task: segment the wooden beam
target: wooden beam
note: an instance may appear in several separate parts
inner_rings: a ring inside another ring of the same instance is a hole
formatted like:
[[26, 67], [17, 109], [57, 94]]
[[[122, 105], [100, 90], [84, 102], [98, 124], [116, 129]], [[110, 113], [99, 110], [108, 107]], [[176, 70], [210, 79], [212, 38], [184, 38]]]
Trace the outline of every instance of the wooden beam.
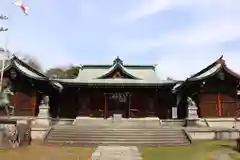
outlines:
[[236, 86], [236, 99], [235, 97], [236, 103], [236, 114], [238, 111], [239, 106], [240, 108], [239, 104], [238, 93], [238, 88], [240, 84], [238, 81], [239, 84]]
[[37, 104], [36, 100], [37, 102], [36, 97], [36, 93], [37, 92], [33, 91], [30, 98], [31, 99], [31, 103], [32, 115], [35, 116], [36, 116], [36, 109]]
[[130, 118], [130, 114], [131, 106], [131, 98], [132, 94], [130, 92], [129, 94], [129, 101], [128, 114], [128, 118]]
[[221, 99], [221, 95], [222, 94], [218, 93], [218, 114], [220, 118], [222, 115], [222, 106]]
[[108, 107], [107, 104], [108, 106], [107, 101], [107, 95], [108, 94], [104, 93], [104, 117], [106, 120], [107, 117], [107, 113]]

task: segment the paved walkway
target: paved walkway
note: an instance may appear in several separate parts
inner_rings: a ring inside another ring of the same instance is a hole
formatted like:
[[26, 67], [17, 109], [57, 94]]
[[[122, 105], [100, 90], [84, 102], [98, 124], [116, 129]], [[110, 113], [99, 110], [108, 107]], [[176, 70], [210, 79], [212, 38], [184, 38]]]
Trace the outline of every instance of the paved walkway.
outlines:
[[142, 159], [137, 147], [133, 146], [99, 146], [96, 150], [92, 155], [92, 160], [142, 160]]
[[229, 157], [228, 152], [221, 151], [223, 152], [217, 152], [216, 155], [216, 160], [232, 160], [232, 158], [230, 158], [230, 155]]

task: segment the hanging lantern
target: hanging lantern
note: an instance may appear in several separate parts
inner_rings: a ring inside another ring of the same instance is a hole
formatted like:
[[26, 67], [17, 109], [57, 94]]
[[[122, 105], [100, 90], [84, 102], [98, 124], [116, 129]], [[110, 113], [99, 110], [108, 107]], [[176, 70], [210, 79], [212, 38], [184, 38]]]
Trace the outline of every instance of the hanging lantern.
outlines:
[[13, 68], [10, 72], [10, 75], [12, 79], [15, 79], [17, 76], [17, 74], [15, 70]]
[[221, 80], [225, 80], [225, 76], [223, 72], [221, 70], [218, 74], [218, 78]]
[[201, 88], [203, 88], [206, 83], [204, 80], [201, 84]]

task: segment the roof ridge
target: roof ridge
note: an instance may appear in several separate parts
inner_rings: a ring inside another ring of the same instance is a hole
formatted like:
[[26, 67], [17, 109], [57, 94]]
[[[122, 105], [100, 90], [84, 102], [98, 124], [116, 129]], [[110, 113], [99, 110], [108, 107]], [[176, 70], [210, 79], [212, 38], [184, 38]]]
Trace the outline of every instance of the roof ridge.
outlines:
[[49, 79], [49, 77], [43, 73], [42, 73], [29, 65], [25, 62], [19, 58], [14, 54], [12, 56], [12, 60], [16, 60], [17, 62], [21, 62], [19, 63], [28, 69], [34, 72], [40, 76], [44, 77]]
[[127, 71], [127, 67], [126, 69], [121, 63], [116, 63], [110, 68], [109, 69], [105, 74], [104, 74], [96, 78], [96, 79], [100, 79], [107, 76], [113, 72], [118, 68], [119, 68], [128, 76], [134, 79], [141, 79], [133, 75]]
[[212, 63], [198, 72], [186, 79], [190, 79], [195, 77], [205, 72], [207, 71], [205, 70], [208, 70], [212, 68], [216, 65], [219, 64], [224, 65], [225, 63], [225, 61], [223, 59], [223, 55], [221, 55], [221, 57], [216, 60]]

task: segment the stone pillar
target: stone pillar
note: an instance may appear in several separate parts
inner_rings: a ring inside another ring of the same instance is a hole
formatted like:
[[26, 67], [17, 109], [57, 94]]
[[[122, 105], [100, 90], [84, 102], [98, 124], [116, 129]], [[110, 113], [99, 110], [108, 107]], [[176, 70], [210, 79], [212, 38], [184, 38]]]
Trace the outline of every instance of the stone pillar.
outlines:
[[39, 113], [37, 117], [36, 124], [43, 126], [49, 126], [51, 121], [50, 118], [51, 118], [49, 114], [49, 108], [50, 110], [49, 101], [49, 97], [47, 96], [45, 96], [42, 102], [39, 107]]
[[4, 128], [1, 128], [0, 126], [0, 147], [3, 146], [4, 138]]

